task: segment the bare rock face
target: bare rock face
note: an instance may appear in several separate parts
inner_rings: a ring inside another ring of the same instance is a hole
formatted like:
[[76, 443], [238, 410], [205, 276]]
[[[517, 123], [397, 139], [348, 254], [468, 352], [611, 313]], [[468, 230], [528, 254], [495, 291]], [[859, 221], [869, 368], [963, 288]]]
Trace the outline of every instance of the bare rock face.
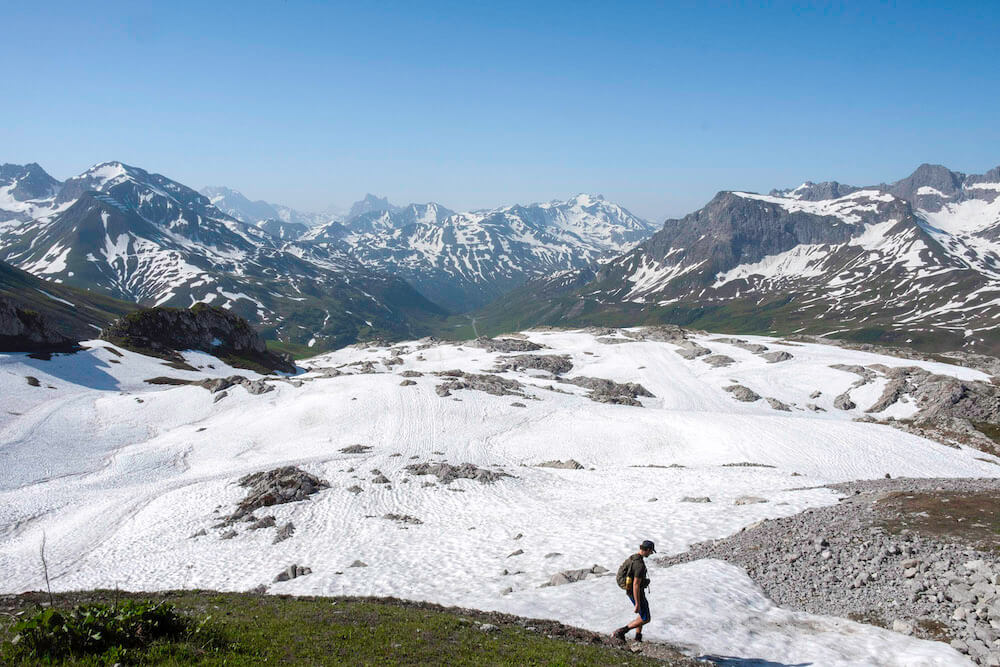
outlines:
[[463, 463], [457, 466], [442, 462], [424, 463], [406, 465], [405, 469], [414, 475], [435, 475], [441, 483], [448, 484], [457, 479], [471, 479], [484, 484], [491, 484], [503, 478], [513, 476], [501, 471], [493, 471], [481, 468], [469, 463]]
[[15, 301], [0, 295], [0, 352], [72, 351], [78, 349], [75, 342], [53, 329], [49, 320], [33, 311], [22, 309]]
[[588, 398], [596, 402], [642, 407], [637, 397], [655, 397], [639, 383], [617, 383], [607, 379], [581, 376], [562, 380], [561, 382], [586, 388], [590, 390]]
[[732, 394], [733, 398], [742, 402], [754, 402], [762, 398], [756, 393], [747, 387], [740, 385], [731, 385], [724, 388], [724, 390]]
[[329, 483], [314, 476], [294, 466], [286, 466], [266, 471], [254, 473], [241, 477], [237, 484], [248, 489], [248, 494], [238, 505], [236, 510], [226, 519], [231, 522], [243, 518], [259, 508], [274, 505], [300, 501], [321, 490], [329, 487]]
[[543, 346], [522, 338], [499, 338], [493, 339], [484, 337], [480, 337], [471, 343], [472, 346], [484, 349], [488, 352], [530, 352], [540, 350]]
[[179, 352], [183, 350], [200, 350], [216, 356], [234, 366], [266, 371], [295, 372], [295, 365], [286, 357], [277, 355], [268, 351], [264, 342], [246, 320], [224, 309], [199, 303], [188, 309], [160, 307], [138, 310], [119, 319], [102, 332], [102, 338], [119, 346], [140, 353], [182, 362]]
[[568, 355], [518, 355], [498, 359], [496, 363], [495, 372], [512, 371], [519, 371], [527, 369], [542, 370], [557, 376], [572, 370], [573, 364]]

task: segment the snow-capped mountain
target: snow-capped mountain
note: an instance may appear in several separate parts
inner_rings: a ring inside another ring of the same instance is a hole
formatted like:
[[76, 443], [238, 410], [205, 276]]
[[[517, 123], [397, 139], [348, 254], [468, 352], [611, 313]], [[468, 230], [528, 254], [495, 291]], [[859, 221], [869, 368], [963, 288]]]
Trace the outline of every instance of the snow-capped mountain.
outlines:
[[65, 183], [38, 208], [53, 213], [6, 228], [0, 235], [0, 257], [26, 271], [58, 282], [102, 291], [112, 296], [145, 305], [189, 306], [199, 301], [230, 308], [287, 341], [304, 344], [320, 342], [326, 347], [353, 341], [360, 333], [393, 336], [421, 330], [420, 323], [442, 312], [400, 279], [379, 275], [364, 267], [340, 248], [314, 244], [302, 248], [282, 241], [264, 229], [238, 220], [220, 211], [206, 196], [168, 178], [117, 162], [99, 164]]
[[[865, 340], [998, 351], [1000, 312], [1000, 168], [975, 177], [926, 164], [909, 177], [892, 184], [862, 188], [834, 183], [806, 183], [794, 189], [764, 195], [736, 191], [720, 193], [702, 209], [679, 220], [669, 220], [649, 239], [600, 268], [593, 280], [580, 287], [579, 280], [559, 278], [569, 286], [533, 285], [495, 307], [522, 314], [531, 313], [548, 323], [615, 319], [672, 321], [746, 331], [797, 331], [848, 336]], [[545, 303], [532, 303], [540, 293]]]
[[359, 261], [376, 270], [405, 278], [427, 297], [454, 312], [465, 312], [483, 305], [534, 277], [588, 265], [626, 250], [654, 232], [655, 226], [602, 197], [582, 194], [567, 201], [499, 208], [485, 211], [455, 213], [435, 203], [364, 213], [340, 224], [314, 230], [305, 238], [342, 242]]
[[55, 200], [62, 184], [47, 173], [36, 162], [25, 165], [5, 164], [0, 165], [0, 230], [4, 222], [22, 222], [54, 212], [57, 208]]

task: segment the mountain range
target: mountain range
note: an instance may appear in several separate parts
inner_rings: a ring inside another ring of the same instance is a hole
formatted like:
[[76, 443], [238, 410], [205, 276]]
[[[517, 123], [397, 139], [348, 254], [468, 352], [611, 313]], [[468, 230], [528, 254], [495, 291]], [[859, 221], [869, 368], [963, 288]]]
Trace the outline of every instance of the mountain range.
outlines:
[[738, 332], [808, 333], [934, 349], [959, 348], [995, 353], [1000, 350], [1000, 167], [981, 175], [968, 175], [927, 163], [901, 181], [869, 187], [807, 182], [794, 189], [761, 194], [737, 191], [721, 191], [705, 207], [681, 219], [667, 220], [661, 230], [629, 251], [600, 266], [545, 277], [515, 290], [477, 314], [485, 331], [542, 324], [556, 325], [667, 322]]
[[93, 290], [128, 303], [185, 307], [200, 301], [233, 309], [282, 342], [324, 349], [375, 336], [391, 338], [420, 336], [436, 330], [448, 312], [464, 313], [539, 275], [586, 266], [613, 257], [653, 232], [655, 226], [598, 197], [582, 195], [566, 201], [459, 214], [436, 203], [396, 206], [371, 194], [353, 206], [348, 219], [323, 221], [321, 216], [247, 198], [235, 190], [217, 187], [198, 192], [166, 177], [118, 162], [107, 162], [60, 183], [37, 165], [4, 165], [0, 185], [0, 260], [58, 284]]

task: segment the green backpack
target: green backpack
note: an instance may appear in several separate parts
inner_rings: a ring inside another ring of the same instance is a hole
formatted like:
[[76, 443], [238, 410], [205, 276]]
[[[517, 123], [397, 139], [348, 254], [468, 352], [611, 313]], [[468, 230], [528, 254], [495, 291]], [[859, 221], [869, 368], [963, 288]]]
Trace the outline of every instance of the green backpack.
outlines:
[[638, 558], [643, 558], [638, 554], [632, 554], [622, 563], [618, 569], [616, 576], [616, 582], [621, 589], [628, 591], [631, 583], [631, 577], [629, 576], [633, 562]]

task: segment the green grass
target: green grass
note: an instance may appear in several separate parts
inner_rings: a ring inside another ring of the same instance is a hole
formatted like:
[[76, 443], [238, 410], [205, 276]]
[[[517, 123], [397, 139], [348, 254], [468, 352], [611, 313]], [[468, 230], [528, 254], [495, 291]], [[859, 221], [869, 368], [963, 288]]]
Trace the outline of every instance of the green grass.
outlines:
[[[145, 596], [169, 603], [203, 630], [178, 639], [157, 641], [130, 658], [136, 663], [162, 665], [268, 665], [277, 664], [340, 665], [431, 664], [476, 665], [648, 665], [664, 663], [605, 645], [603, 636], [545, 621], [528, 621], [514, 617], [386, 599], [358, 598], [308, 598], [197, 591], [184, 591]], [[1, 664], [33, 664], [13, 662], [9, 644], [13, 615], [42, 601], [44, 596], [35, 594], [0, 600], [0, 638], [6, 642], [0, 654]], [[62, 607], [91, 602], [110, 602], [115, 595], [110, 590], [56, 595], [56, 605]], [[105, 658], [75, 658], [61, 664], [86, 665], [106, 664]], [[499, 631], [484, 632], [479, 625], [486, 622], [499, 626]], [[695, 664], [679, 655], [672, 664]]]

